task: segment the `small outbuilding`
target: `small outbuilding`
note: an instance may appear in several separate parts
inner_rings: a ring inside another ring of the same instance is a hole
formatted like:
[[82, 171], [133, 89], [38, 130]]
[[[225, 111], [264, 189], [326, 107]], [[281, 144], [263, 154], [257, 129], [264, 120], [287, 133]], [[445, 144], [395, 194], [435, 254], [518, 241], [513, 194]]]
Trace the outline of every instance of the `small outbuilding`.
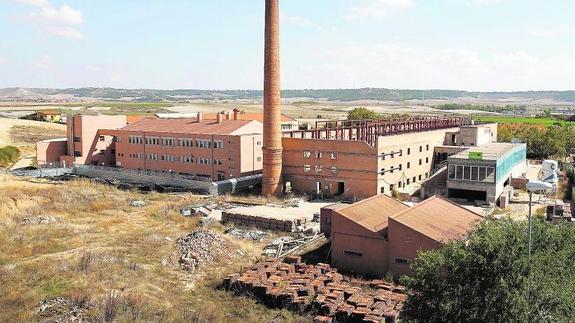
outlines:
[[441, 247], [444, 243], [457, 239], [464, 239], [467, 235], [483, 217], [446, 199], [438, 196], [433, 197], [415, 206], [410, 207], [395, 199], [384, 195], [379, 195], [336, 210], [330, 210], [331, 216], [331, 265], [343, 271], [377, 277], [381, 277], [389, 273], [397, 277], [409, 273], [410, 265], [420, 251], [432, 250]]

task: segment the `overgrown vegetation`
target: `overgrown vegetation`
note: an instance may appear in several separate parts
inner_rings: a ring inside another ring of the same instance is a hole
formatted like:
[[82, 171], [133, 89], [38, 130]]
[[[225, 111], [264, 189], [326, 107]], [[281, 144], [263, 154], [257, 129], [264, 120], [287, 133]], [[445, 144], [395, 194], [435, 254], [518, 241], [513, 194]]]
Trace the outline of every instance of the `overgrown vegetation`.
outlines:
[[6, 167], [12, 164], [17, 161], [20, 157], [20, 151], [17, 147], [11, 146], [5, 146], [7, 147], [0, 148], [0, 167]]
[[440, 110], [452, 111], [457, 110], [469, 110], [490, 112], [499, 113], [511, 112], [515, 113], [527, 111], [527, 105], [507, 105], [503, 106], [497, 105], [487, 105], [465, 104], [450, 103], [448, 104], [444, 104], [433, 107]]
[[548, 127], [525, 125], [508, 125], [504, 124], [498, 126], [498, 141], [503, 142], [508, 142], [517, 141], [527, 143], [527, 154], [529, 158], [534, 158], [538, 159], [551, 157], [560, 159], [571, 153], [575, 152], [575, 125], [552, 126]]
[[66, 132], [65, 128], [61, 129], [49, 128], [41, 126], [14, 125], [10, 128], [9, 133], [11, 141], [23, 145], [35, 145], [38, 141], [42, 140], [62, 138], [66, 137]]
[[543, 126], [547, 127], [555, 125], [559, 125], [574, 124], [574, 123], [567, 121], [556, 119], [549, 117], [523, 117], [501, 116], [475, 116], [473, 119], [480, 122], [488, 122], [502, 124], [519, 124], [536, 125]]
[[348, 113], [348, 119], [351, 120], [375, 120], [381, 118], [380, 114], [372, 110], [368, 109], [364, 107], [359, 107], [354, 109]]
[[[190, 275], [179, 268], [175, 251], [174, 240], [197, 229], [198, 219], [182, 217], [179, 213], [180, 207], [198, 202], [199, 198], [188, 194], [181, 195], [143, 194], [133, 191], [119, 191], [112, 187], [81, 180], [59, 183], [40, 181], [33, 183], [0, 174], [0, 287], [0, 322], [25, 321], [41, 321], [33, 310], [43, 301], [59, 296], [86, 309], [86, 320], [96, 322], [110, 320], [121, 322], [134, 321], [173, 322], [186, 321], [199, 322], [250, 321], [299, 321], [298, 317], [286, 311], [270, 310], [246, 298], [239, 298], [215, 288], [224, 276], [252, 264], [260, 255], [261, 250], [251, 241], [230, 241], [244, 256], [234, 250], [224, 259], [217, 259], [213, 266]], [[57, 222], [46, 224], [30, 224], [23, 219], [47, 216], [58, 218]], [[142, 208], [131, 207], [129, 201], [144, 200], [147, 205]], [[210, 229], [222, 232], [224, 227], [216, 225]]]
[[533, 246], [530, 267], [528, 254], [527, 225], [526, 221], [518, 222], [507, 219], [499, 222], [489, 221], [482, 224], [471, 234], [468, 241], [453, 242], [438, 250], [421, 253], [418, 259], [412, 264], [413, 271], [411, 276], [402, 278], [402, 283], [406, 285], [410, 294], [403, 313], [407, 320], [427, 322], [569, 322], [575, 317], [575, 309], [572, 305], [575, 300], [575, 273], [572, 269], [572, 260], [575, 256], [575, 226], [567, 224], [550, 225], [541, 220], [534, 221], [533, 230]]

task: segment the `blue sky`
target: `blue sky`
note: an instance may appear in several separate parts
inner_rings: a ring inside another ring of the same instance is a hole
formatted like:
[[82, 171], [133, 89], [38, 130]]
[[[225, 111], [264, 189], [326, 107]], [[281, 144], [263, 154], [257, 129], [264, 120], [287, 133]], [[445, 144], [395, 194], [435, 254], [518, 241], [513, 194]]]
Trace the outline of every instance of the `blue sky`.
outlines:
[[[345, 88], [374, 87], [427, 89], [438, 88], [473, 90], [504, 90], [575, 89], [575, 0], [281, 0], [282, 26], [282, 84], [284, 88]], [[263, 68], [263, 0], [0, 0], [0, 87], [65, 87], [102, 86], [133, 88], [261, 89]]]

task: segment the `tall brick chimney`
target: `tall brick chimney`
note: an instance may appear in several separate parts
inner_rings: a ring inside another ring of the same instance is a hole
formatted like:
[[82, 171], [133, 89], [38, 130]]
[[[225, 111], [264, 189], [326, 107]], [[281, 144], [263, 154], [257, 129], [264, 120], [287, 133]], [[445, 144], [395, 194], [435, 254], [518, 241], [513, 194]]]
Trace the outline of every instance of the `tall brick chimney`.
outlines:
[[223, 112], [219, 112], [217, 115], [217, 123], [222, 123], [223, 119]]
[[281, 178], [282, 166], [281, 117], [280, 67], [280, 29], [279, 0], [265, 0], [265, 51], [264, 55], [265, 59], [264, 68], [264, 119], [263, 142], [263, 168], [262, 195], [267, 196], [273, 195], [277, 196], [282, 193], [282, 182]]
[[240, 110], [236, 108], [234, 109], [233, 110], [233, 120], [239, 120], [239, 116]]

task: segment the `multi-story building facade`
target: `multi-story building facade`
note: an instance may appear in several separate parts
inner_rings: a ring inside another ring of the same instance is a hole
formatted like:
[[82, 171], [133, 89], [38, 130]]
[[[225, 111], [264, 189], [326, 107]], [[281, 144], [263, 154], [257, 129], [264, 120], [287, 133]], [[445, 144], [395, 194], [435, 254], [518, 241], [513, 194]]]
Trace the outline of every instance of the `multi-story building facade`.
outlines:
[[125, 169], [134, 169], [149, 173], [174, 173], [196, 179], [219, 181], [260, 173], [262, 169], [262, 138], [263, 126], [259, 121], [228, 119], [221, 113], [216, 120], [204, 120], [200, 114], [198, 118], [160, 118], [152, 117], [144, 119], [112, 132], [115, 138], [116, 157], [115, 155], [116, 166]]
[[37, 143], [37, 157], [38, 165], [43, 166], [71, 166], [75, 164], [79, 164], [102, 165], [111, 166], [115, 164], [115, 152], [113, 142], [113, 136], [104, 134], [103, 131], [117, 129], [124, 127], [127, 123], [126, 116], [83, 115], [71, 115], [67, 117], [67, 137], [62, 139], [54, 140], [41, 141]]
[[300, 193], [317, 194], [324, 197], [339, 196], [347, 199], [356, 200], [380, 194], [390, 194], [394, 191], [402, 191], [413, 184], [423, 182], [429, 177], [433, 165], [434, 147], [443, 145], [448, 133], [457, 133], [464, 120], [457, 118], [426, 118], [394, 121], [371, 122], [367, 124], [340, 124], [322, 127], [322, 130], [297, 132], [285, 134], [282, 141], [284, 149], [283, 156], [283, 176], [287, 186]]

